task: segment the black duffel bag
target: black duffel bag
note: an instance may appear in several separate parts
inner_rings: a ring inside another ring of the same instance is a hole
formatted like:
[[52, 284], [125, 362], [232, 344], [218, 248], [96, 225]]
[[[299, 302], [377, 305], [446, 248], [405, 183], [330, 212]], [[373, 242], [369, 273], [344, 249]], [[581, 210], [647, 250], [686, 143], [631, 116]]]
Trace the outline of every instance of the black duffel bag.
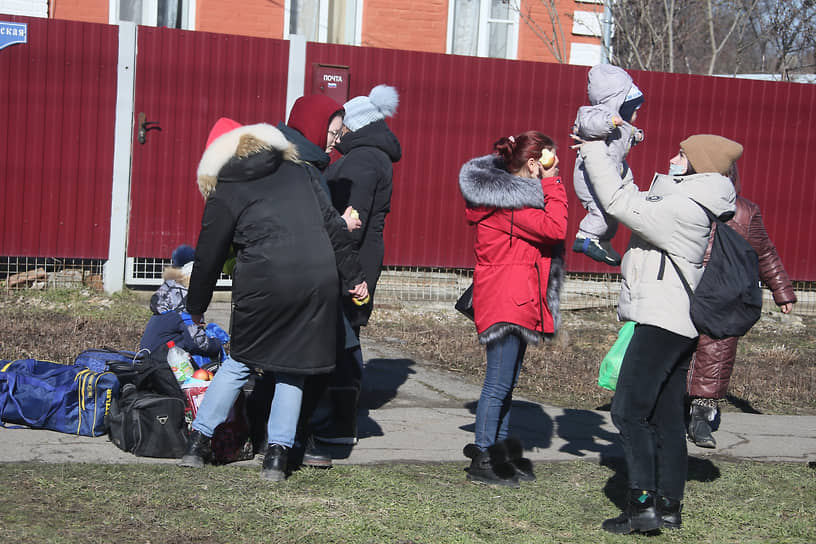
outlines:
[[138, 456], [164, 458], [179, 458], [183, 455], [187, 445], [188, 433], [185, 417], [185, 401], [181, 398], [138, 389], [133, 383], [124, 386], [119, 399], [112, 404], [109, 419], [109, 438], [117, 447]]

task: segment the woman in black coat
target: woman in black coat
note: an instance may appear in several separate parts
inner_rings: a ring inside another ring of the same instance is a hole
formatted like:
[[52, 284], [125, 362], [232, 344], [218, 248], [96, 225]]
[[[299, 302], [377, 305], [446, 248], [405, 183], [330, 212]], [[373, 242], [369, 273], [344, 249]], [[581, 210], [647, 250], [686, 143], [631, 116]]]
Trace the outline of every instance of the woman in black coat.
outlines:
[[218, 371], [192, 425], [193, 433], [182, 466], [202, 466], [208, 454], [207, 447], [215, 428], [224, 420], [252, 369], [275, 374], [275, 393], [267, 426], [269, 446], [264, 459], [262, 477], [277, 481], [286, 477], [287, 453], [294, 441], [305, 376], [331, 372], [334, 366], [338, 269], [345, 287], [351, 291], [363, 280], [352, 254], [352, 242], [344, 221], [332, 209], [328, 198], [322, 198], [319, 183], [299, 161], [294, 147], [275, 126], [264, 124], [244, 126], [227, 119], [220, 119], [213, 128], [198, 169], [198, 185], [206, 201], [186, 306], [194, 321], [201, 323], [231, 245], [237, 254], [233, 276], [233, 306], [231, 320], [231, 354]]
[[[327, 169], [326, 175], [335, 208], [341, 212], [351, 205], [358, 213], [363, 226], [351, 232], [368, 287], [369, 301], [361, 305], [355, 304], [351, 297], [344, 297], [343, 310], [359, 341], [360, 326], [366, 325], [372, 312], [376, 285], [383, 265], [385, 219], [390, 210], [393, 170], [391, 165], [401, 159], [401, 147], [397, 138], [385, 122], [385, 118], [393, 115], [398, 104], [398, 93], [392, 86], [378, 85], [366, 96], [355, 97], [344, 104], [345, 115], [341, 135], [335, 142], [335, 149], [344, 155]], [[315, 437], [324, 442], [354, 445], [357, 441], [356, 417], [363, 363], [361, 349], [357, 346], [338, 354], [338, 366], [331, 379], [329, 390], [332, 405], [331, 422], [323, 428], [315, 430]]]

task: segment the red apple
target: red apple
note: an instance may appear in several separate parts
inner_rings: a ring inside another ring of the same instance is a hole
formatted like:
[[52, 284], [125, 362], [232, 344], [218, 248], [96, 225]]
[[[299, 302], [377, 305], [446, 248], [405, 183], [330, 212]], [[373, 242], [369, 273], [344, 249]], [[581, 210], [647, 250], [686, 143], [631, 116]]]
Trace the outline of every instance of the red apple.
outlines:
[[198, 369], [193, 373], [192, 378], [205, 381], [210, 381], [212, 378], [212, 373], [205, 369]]

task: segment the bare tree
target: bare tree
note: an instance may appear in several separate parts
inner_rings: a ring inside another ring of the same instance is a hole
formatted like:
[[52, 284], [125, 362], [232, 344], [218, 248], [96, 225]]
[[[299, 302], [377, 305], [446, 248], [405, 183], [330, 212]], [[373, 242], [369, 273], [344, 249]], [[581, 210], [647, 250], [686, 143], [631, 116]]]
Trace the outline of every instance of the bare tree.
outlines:
[[544, 6], [546, 14], [546, 19], [542, 21], [538, 20], [533, 14], [533, 1], [527, 0], [522, 8], [522, 0], [509, 0], [510, 8], [518, 13], [520, 18], [544, 44], [559, 64], [568, 62], [568, 56], [564, 34], [555, 0], [541, 0], [537, 2]]
[[816, 41], [816, 2], [812, 0], [804, 0], [784, 2], [780, 1], [763, 0], [759, 18], [763, 37], [767, 42], [774, 58], [772, 68], [774, 72], [788, 80], [791, 72], [797, 71], [807, 68], [812, 69], [814, 58], [814, 45]]
[[708, 69], [708, 75], [713, 75], [718, 56], [722, 52], [723, 48], [734, 33], [735, 29], [740, 28], [741, 32], [745, 28], [749, 15], [753, 12], [759, 0], [752, 0], [750, 4], [743, 9], [735, 9], [733, 17], [730, 26], [726, 27], [724, 35], [718, 37], [715, 31], [715, 27], [717, 23], [722, 23], [725, 14], [716, 12], [722, 12], [730, 8], [736, 8], [738, 4], [726, 2], [715, 6], [716, 2], [713, 0], [706, 0], [708, 36], [711, 49], [711, 54]]
[[[772, 72], [788, 78], [791, 72], [813, 69], [816, 64], [816, 0], [606, 0], [605, 5], [611, 15], [613, 34], [607, 55], [611, 62], [625, 68], [669, 72], [682, 71], [701, 74], [753, 72]], [[506, 0], [559, 62], [567, 62], [566, 43], [555, 0]], [[599, 24], [603, 24], [603, 13], [598, 13]], [[533, 9], [541, 4], [545, 9]]]
[[621, 0], [608, 3], [614, 27], [612, 47], [607, 56], [621, 66], [643, 70], [674, 71], [675, 48], [674, 44], [678, 28], [676, 20], [680, 7], [677, 0], [662, 0], [658, 2], [647, 0]]

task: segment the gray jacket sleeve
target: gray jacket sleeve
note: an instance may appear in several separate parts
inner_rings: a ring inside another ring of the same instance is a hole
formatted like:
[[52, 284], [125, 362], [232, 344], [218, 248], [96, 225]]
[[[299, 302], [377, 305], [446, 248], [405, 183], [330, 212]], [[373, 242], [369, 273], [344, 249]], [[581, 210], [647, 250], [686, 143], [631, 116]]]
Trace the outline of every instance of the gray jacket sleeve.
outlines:
[[574, 125], [574, 130], [581, 138], [594, 140], [606, 138], [616, 127], [613, 121], [614, 115], [605, 108], [598, 106], [583, 106], [579, 108]]

